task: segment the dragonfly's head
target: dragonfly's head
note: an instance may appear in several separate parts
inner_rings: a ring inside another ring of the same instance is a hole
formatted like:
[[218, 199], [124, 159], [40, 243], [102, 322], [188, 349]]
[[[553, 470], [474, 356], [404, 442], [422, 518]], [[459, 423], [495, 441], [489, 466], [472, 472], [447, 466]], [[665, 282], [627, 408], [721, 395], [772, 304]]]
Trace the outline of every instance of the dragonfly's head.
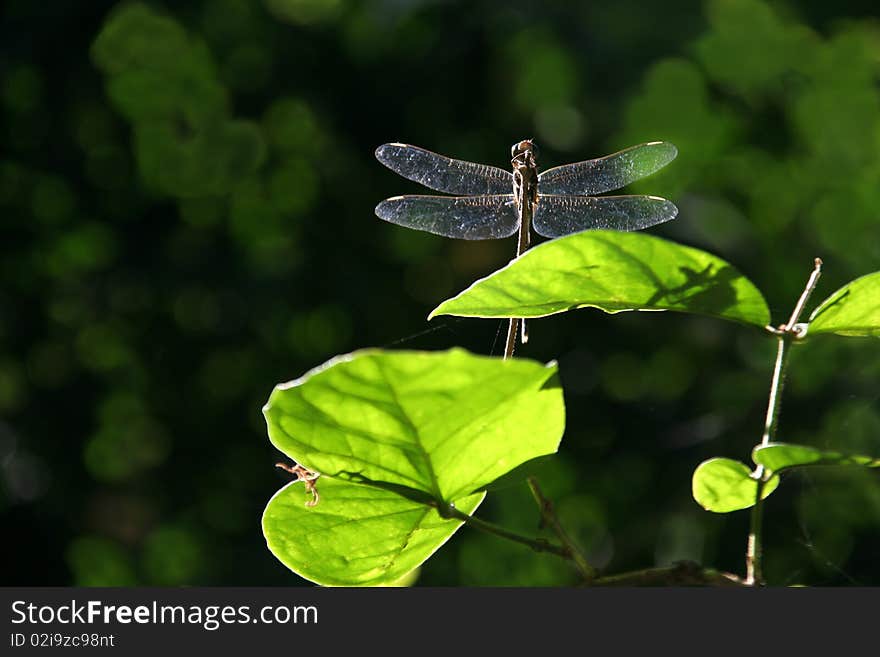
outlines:
[[538, 146], [531, 140], [527, 139], [514, 144], [511, 149], [512, 162], [514, 165], [519, 164], [530, 164], [534, 165], [538, 154]]

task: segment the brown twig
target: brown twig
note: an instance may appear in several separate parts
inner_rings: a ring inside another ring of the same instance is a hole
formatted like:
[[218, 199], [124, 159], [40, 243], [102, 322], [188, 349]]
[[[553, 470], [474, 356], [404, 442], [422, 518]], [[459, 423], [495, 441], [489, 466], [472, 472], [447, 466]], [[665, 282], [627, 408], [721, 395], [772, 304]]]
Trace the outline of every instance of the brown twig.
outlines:
[[471, 527], [490, 534], [525, 545], [537, 552], [549, 553], [567, 559], [571, 558], [566, 548], [555, 545], [542, 538], [533, 538], [515, 533], [471, 515], [461, 512], [452, 505], [435, 504], [435, 508], [442, 517], [456, 519]]
[[746, 582], [736, 575], [709, 568], [705, 568], [694, 562], [682, 561], [669, 566], [644, 569], [596, 578], [591, 582], [592, 586], [694, 586], [738, 587], [747, 586]]
[[595, 568], [590, 564], [578, 546], [570, 537], [564, 529], [554, 511], [552, 502], [544, 496], [535, 477], [529, 476], [526, 481], [539, 508], [543, 524], [552, 530], [557, 536], [566, 552], [566, 557], [573, 562], [586, 583], [592, 582], [596, 577], [597, 573]]
[[275, 467], [279, 468], [295, 476], [294, 482], [299, 481], [303, 481], [306, 491], [312, 495], [312, 499], [306, 502], [304, 506], [313, 507], [317, 505], [320, 500], [320, 498], [315, 481], [320, 477], [319, 473], [310, 470], [301, 465], [295, 463], [292, 465], [280, 462], [275, 464]]

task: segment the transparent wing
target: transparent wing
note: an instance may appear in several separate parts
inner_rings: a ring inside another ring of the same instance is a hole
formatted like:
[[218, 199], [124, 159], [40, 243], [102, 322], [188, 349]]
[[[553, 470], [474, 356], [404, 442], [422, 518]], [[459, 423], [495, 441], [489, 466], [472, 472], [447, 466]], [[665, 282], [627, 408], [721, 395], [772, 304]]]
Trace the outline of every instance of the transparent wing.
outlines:
[[613, 229], [625, 231], [639, 230], [673, 219], [678, 213], [677, 207], [667, 199], [651, 196], [613, 196], [599, 197], [539, 195], [533, 218], [534, 230], [542, 236], [553, 238], [589, 229]]
[[377, 148], [375, 154], [379, 162], [404, 177], [419, 183], [433, 190], [456, 195], [487, 195], [508, 194], [512, 192], [513, 184], [512, 174], [499, 168], [465, 161], [452, 159], [418, 147], [397, 143], [389, 143]]
[[651, 174], [662, 168], [677, 156], [677, 148], [669, 142], [652, 142], [631, 147], [616, 153], [600, 158], [561, 166], [549, 169], [539, 174], [539, 193], [554, 194], [595, 195], [618, 189], [628, 184]]
[[397, 196], [381, 202], [375, 209], [376, 215], [383, 220], [402, 226], [432, 233], [446, 237], [473, 240], [504, 238], [513, 235], [519, 228], [519, 216], [512, 194], [456, 197], [434, 196]]

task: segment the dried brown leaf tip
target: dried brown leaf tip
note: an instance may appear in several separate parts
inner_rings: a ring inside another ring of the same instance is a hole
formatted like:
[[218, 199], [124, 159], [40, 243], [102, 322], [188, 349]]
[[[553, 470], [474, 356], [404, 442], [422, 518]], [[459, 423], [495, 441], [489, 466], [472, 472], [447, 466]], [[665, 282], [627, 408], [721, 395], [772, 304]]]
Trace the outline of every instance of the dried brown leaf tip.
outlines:
[[295, 476], [294, 481], [301, 481], [305, 484], [306, 491], [312, 495], [312, 499], [304, 504], [308, 507], [313, 507], [317, 505], [320, 499], [315, 481], [320, 477], [320, 473], [315, 472], [295, 463], [291, 465], [284, 463], [276, 463], [275, 466]]

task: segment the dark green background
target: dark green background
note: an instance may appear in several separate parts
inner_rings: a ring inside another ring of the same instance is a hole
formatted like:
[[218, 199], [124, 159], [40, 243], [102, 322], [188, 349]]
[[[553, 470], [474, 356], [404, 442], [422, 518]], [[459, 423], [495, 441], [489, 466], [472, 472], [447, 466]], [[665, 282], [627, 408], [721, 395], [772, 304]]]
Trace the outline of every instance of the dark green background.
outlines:
[[[572, 2], [346, 2], [342, 0], [216, 0], [138, 4], [9, 0], [0, 20], [0, 510], [7, 557], [3, 584], [294, 584], [303, 582], [270, 555], [260, 532], [260, 516], [267, 499], [284, 483], [259, 410], [273, 387], [340, 353], [366, 346], [437, 349], [460, 345], [476, 352], [499, 354], [504, 332], [499, 321], [424, 317], [437, 303], [510, 260], [514, 240], [460, 243], [379, 222], [372, 209], [383, 198], [420, 189], [376, 163], [372, 150], [385, 141], [405, 141], [457, 157], [507, 167], [511, 143], [532, 136], [540, 145], [542, 167], [594, 157], [643, 141], [669, 139], [681, 150], [677, 161], [632, 189], [667, 197], [679, 204], [680, 218], [651, 232], [711, 251], [733, 263], [765, 292], [777, 323], [786, 320], [817, 255], [827, 263], [815, 303], [850, 279], [880, 269], [880, 30], [873, 2], [764, 3], [757, 0]], [[775, 344], [759, 331], [704, 318], [662, 313], [608, 315], [586, 310], [535, 321], [522, 356], [560, 362], [569, 424], [558, 460], [542, 473], [542, 485], [598, 565], [612, 572], [689, 559], [742, 574], [748, 514], [712, 515], [690, 498], [690, 475], [699, 462], [714, 455], [745, 459], [760, 436]], [[831, 469], [788, 475], [766, 506], [766, 576], [772, 584], [880, 584], [880, 480], [870, 471]], [[798, 347], [793, 356], [778, 438], [880, 455], [880, 342], [824, 337]], [[464, 528], [421, 569], [420, 585], [554, 585], [574, 582], [573, 570], [551, 558]], [[479, 512], [487, 518], [529, 533], [537, 530], [537, 513], [524, 486], [492, 494]]]

